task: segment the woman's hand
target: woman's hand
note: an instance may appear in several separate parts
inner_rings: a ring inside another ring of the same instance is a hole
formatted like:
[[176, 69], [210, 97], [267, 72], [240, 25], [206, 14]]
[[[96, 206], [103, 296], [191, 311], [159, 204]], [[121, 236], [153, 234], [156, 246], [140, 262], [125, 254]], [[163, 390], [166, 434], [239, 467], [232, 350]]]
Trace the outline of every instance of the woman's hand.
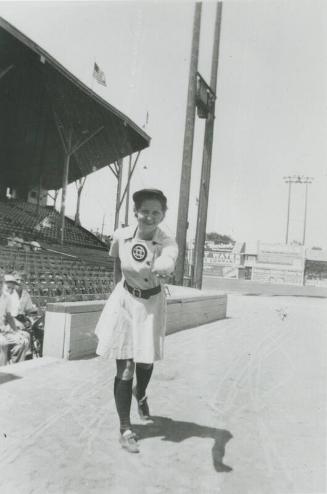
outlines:
[[156, 258], [153, 265], [152, 270], [153, 274], [160, 278], [164, 278], [168, 277], [172, 274], [174, 267], [174, 263], [172, 259], [168, 256], [161, 256], [157, 258]]

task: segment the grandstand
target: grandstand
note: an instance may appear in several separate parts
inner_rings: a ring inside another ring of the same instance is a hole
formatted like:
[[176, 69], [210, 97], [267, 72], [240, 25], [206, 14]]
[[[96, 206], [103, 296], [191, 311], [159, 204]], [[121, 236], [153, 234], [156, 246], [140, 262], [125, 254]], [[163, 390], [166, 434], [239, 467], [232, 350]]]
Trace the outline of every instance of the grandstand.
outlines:
[[[108, 256], [107, 247], [92, 234], [83, 228], [75, 225], [73, 221], [67, 218], [67, 227], [65, 231], [65, 238], [66, 242], [64, 246], [58, 245], [58, 226], [61, 218], [52, 206], [39, 207], [38, 213], [35, 212], [35, 205], [13, 200], [5, 202], [0, 202], [0, 225], [1, 231], [0, 244], [0, 269], [2, 273], [16, 271], [23, 271], [28, 290], [37, 305], [44, 306], [49, 302], [85, 300], [106, 298], [112, 287], [112, 262]], [[14, 234], [23, 240], [9, 247], [11, 236]], [[30, 241], [39, 243], [40, 249], [34, 251]]]
[[[112, 287], [112, 262], [108, 255], [108, 247], [94, 235], [65, 216], [65, 197], [67, 184], [113, 163], [117, 172], [122, 158], [138, 153], [149, 145], [150, 137], [132, 121], [86, 86], [43, 49], [5, 20], [0, 17], [0, 263], [0, 272], [23, 271], [28, 289], [35, 303], [43, 307], [49, 302], [74, 301], [106, 298]], [[63, 190], [60, 215], [52, 206], [46, 206], [47, 190]], [[40, 247], [34, 250], [32, 242], [37, 243]]]
[[[10, 200], [5, 202], [0, 202], [0, 227], [2, 235], [10, 234], [14, 231], [16, 234], [20, 234], [26, 241], [37, 240], [49, 243], [58, 243], [60, 228], [60, 216], [53, 206], [40, 206], [36, 209], [35, 205], [20, 201]], [[66, 218], [65, 237], [64, 235], [65, 244], [78, 246], [82, 245], [86, 247], [104, 250], [104, 244], [94, 235], [87, 230], [78, 226], [70, 219]]]
[[[106, 252], [102, 264], [90, 263], [79, 257], [69, 256], [44, 250], [37, 252], [26, 252], [16, 248], [0, 246], [0, 268], [1, 272], [21, 271], [25, 273], [26, 286], [36, 304], [43, 308], [48, 302], [73, 301], [99, 299], [105, 299], [112, 289], [112, 265]], [[87, 255], [92, 255], [92, 250], [88, 250]]]
[[[60, 228], [60, 216], [53, 206], [39, 206], [38, 208], [33, 204], [28, 203], [21, 201], [9, 200], [5, 202], [0, 202], [0, 228], [2, 236], [14, 232], [21, 235], [27, 241], [37, 240], [49, 243], [58, 243]], [[89, 248], [97, 248], [104, 249], [104, 244], [93, 234], [81, 227], [75, 225], [73, 221], [66, 217], [65, 226], [65, 237], [64, 235], [65, 244], [78, 246], [82, 245]]]

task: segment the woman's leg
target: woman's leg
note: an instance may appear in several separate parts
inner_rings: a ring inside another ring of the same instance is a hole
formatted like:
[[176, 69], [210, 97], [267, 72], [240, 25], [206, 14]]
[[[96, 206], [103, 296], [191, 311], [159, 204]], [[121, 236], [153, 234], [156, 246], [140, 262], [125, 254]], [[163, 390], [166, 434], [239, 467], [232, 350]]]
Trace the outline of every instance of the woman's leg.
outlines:
[[122, 435], [126, 430], [130, 430], [131, 426], [130, 421], [130, 413], [132, 393], [132, 386], [134, 370], [135, 366], [133, 360], [129, 359], [127, 360], [116, 360], [117, 370], [117, 374], [115, 378], [114, 389], [114, 394], [116, 406], [120, 421], [120, 431]]
[[153, 369], [153, 364], [136, 363], [136, 373], [137, 383], [135, 388], [133, 392], [138, 402], [138, 411], [141, 419], [146, 419], [150, 418], [150, 412], [147, 400], [146, 394], [146, 390], [152, 375]]
[[140, 400], [145, 397], [146, 393], [146, 390], [152, 375], [153, 369], [153, 364], [136, 363], [136, 381], [137, 379], [136, 393], [137, 399]]

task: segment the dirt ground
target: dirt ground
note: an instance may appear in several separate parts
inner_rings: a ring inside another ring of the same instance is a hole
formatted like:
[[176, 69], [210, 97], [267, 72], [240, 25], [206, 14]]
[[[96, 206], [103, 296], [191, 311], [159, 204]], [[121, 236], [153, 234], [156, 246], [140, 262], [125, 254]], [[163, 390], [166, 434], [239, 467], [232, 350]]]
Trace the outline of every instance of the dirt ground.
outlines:
[[0, 494], [219, 494], [326, 494], [327, 331], [327, 304], [325, 299], [285, 297], [257, 297], [230, 295], [228, 301], [228, 319], [174, 334], [166, 338], [165, 360], [156, 365], [149, 391], [149, 402], [153, 418], [149, 423], [141, 423], [137, 416], [135, 402], [132, 408], [132, 419], [140, 439], [141, 454], [133, 455], [121, 449], [118, 443], [118, 424], [112, 395], [114, 363], [96, 358], [71, 362], [43, 359], [0, 369]]

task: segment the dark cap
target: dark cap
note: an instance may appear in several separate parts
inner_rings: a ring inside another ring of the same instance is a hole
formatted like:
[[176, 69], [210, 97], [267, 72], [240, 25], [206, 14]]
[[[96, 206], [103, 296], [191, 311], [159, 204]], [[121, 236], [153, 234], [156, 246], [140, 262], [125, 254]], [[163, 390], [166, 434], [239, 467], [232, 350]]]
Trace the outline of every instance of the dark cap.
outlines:
[[157, 189], [142, 189], [135, 192], [132, 197], [136, 205], [141, 203], [143, 200], [150, 199], [155, 199], [159, 200], [162, 205], [163, 209], [167, 209], [167, 199], [166, 197], [161, 190]]

